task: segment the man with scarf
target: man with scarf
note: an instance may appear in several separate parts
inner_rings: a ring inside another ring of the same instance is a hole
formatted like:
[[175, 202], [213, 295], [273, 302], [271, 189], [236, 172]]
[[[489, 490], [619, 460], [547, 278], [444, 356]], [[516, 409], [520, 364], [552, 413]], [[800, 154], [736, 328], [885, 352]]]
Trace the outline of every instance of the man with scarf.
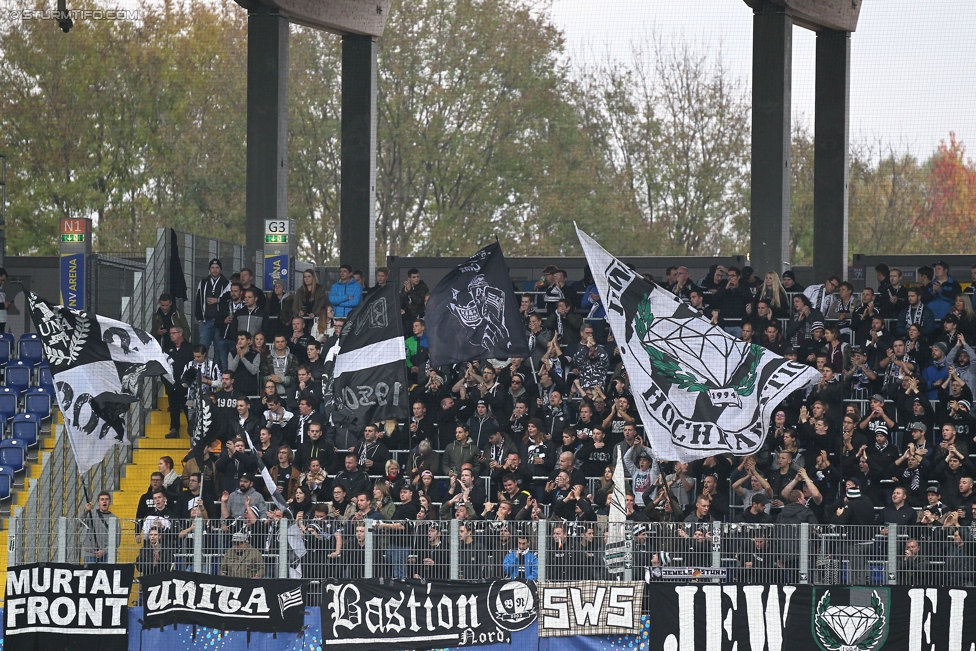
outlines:
[[896, 334], [907, 337], [909, 326], [914, 325], [918, 326], [924, 336], [929, 339], [935, 331], [935, 318], [932, 310], [921, 301], [921, 290], [916, 288], [907, 289], [907, 306], [898, 314], [896, 325]]
[[200, 342], [208, 351], [217, 333], [220, 302], [222, 297], [229, 287], [229, 282], [222, 274], [222, 263], [217, 257], [209, 261], [209, 275], [200, 281], [195, 294], [194, 307], [194, 317], [198, 323]]
[[364, 440], [360, 442], [355, 451], [357, 455], [359, 467], [364, 469], [369, 475], [383, 475], [385, 464], [392, 456], [388, 449], [379, 439], [378, 429], [376, 424], [367, 424], [364, 429]]
[[884, 358], [880, 360], [879, 365], [884, 371], [883, 391], [890, 393], [896, 391], [900, 388], [902, 377], [912, 375], [917, 367], [916, 360], [907, 352], [904, 339], [899, 337], [894, 339], [892, 346], [888, 349]]
[[841, 284], [840, 278], [836, 276], [831, 276], [822, 284], [818, 284], [812, 285], [806, 288], [803, 293], [811, 302], [812, 308], [818, 311], [823, 315], [827, 315], [830, 311], [834, 301], [833, 294]]

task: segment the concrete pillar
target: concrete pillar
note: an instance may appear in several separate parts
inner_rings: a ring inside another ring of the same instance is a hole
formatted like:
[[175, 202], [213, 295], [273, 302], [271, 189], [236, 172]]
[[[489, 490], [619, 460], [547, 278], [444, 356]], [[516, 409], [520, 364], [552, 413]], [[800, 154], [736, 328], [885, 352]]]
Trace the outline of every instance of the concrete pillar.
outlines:
[[768, 0], [763, 0], [761, 8], [754, 12], [753, 55], [753, 75], [751, 233], [750, 261], [759, 276], [770, 270], [781, 273], [789, 259], [791, 129], [791, 92], [792, 16]]
[[825, 29], [817, 33], [816, 48], [815, 149], [814, 178], [814, 235], [813, 264], [815, 282], [821, 282], [832, 274], [847, 280], [848, 262], [849, 103], [850, 77], [850, 37], [848, 33]]
[[[264, 219], [287, 219], [287, 126], [288, 104], [289, 26], [288, 18], [275, 13], [267, 5], [257, 4], [248, 13], [247, 105], [246, 225], [246, 247], [257, 250], [264, 248]], [[260, 279], [260, 270], [256, 270]]]
[[348, 34], [342, 37], [341, 140], [341, 162], [340, 225], [340, 263], [347, 263], [365, 272], [370, 280], [375, 276], [375, 215], [377, 96], [377, 42], [373, 37]]

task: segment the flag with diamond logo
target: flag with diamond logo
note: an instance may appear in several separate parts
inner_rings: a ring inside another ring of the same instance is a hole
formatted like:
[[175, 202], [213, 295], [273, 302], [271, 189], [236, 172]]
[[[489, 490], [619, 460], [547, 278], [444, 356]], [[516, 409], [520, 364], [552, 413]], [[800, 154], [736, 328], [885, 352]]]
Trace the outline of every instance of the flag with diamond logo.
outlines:
[[814, 588], [813, 593], [813, 634], [818, 647], [823, 651], [872, 651], [883, 647], [887, 639], [891, 612], [890, 590], [882, 588], [852, 588], [834, 587], [829, 589]]
[[685, 462], [727, 452], [738, 456], [756, 453], [763, 443], [767, 423], [780, 402], [794, 391], [817, 382], [821, 376], [811, 367], [790, 361], [761, 347], [738, 340], [704, 318], [697, 310], [646, 280], [608, 253], [580, 229], [576, 230], [606, 309], [608, 321], [619, 349], [644, 426], [646, 440], [662, 459]]

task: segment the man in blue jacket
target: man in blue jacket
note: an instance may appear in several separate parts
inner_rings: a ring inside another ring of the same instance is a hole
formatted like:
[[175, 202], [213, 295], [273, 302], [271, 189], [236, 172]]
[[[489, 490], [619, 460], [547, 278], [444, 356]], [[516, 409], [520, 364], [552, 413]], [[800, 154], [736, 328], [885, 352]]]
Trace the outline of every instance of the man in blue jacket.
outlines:
[[362, 299], [362, 287], [353, 277], [353, 271], [351, 265], [343, 264], [340, 268], [340, 280], [332, 285], [329, 296], [330, 301], [334, 309], [336, 318], [346, 318], [354, 308], [359, 305]]
[[503, 562], [503, 570], [508, 579], [538, 580], [538, 559], [535, 553], [529, 550], [529, 541], [528, 537], [524, 535], [520, 535], [517, 540], [518, 548], [509, 552], [506, 556]]

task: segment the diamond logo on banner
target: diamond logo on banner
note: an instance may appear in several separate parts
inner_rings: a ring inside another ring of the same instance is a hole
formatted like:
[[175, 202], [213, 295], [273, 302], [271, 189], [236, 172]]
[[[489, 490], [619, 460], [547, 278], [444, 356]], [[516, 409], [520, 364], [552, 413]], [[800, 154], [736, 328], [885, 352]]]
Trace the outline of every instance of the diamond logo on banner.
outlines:
[[750, 344], [726, 336], [720, 327], [697, 317], [686, 319], [665, 317], [656, 319], [640, 342], [645, 345], [653, 346], [694, 371], [697, 376], [707, 378], [712, 384], [720, 387], [728, 384], [733, 375], [745, 359], [750, 350]]

